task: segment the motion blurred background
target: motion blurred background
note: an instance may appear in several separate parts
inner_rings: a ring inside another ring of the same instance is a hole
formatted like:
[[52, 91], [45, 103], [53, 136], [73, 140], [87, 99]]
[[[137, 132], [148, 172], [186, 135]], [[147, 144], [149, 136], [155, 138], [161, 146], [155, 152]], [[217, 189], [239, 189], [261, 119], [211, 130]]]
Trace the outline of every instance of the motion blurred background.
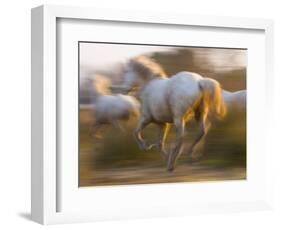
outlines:
[[[227, 180], [246, 179], [246, 111], [229, 111], [225, 119], [221, 120], [212, 119], [212, 125], [206, 137], [195, 150], [192, 161], [184, 152], [179, 159], [175, 171], [171, 173], [166, 171], [166, 167], [158, 151], [154, 149], [144, 152], [139, 149], [132, 136], [132, 131], [137, 121], [133, 120], [122, 124], [126, 128], [126, 132], [122, 132], [109, 125], [103, 127], [98, 131], [101, 138], [91, 137], [89, 133], [90, 124], [93, 118], [91, 111], [90, 96], [85, 79], [96, 74], [100, 74], [109, 78], [113, 85], [122, 83], [123, 77], [123, 72], [128, 59], [138, 55], [146, 55], [153, 59], [162, 66], [169, 77], [181, 71], [189, 71], [198, 73], [203, 76], [213, 78], [220, 82], [223, 89], [231, 92], [246, 89], [247, 49], [192, 47], [182, 47], [114, 44], [79, 42], [80, 87], [79, 142], [80, 147], [79, 156], [79, 186], [86, 186], [109, 185], [125, 184], [156, 183]], [[196, 122], [192, 121], [187, 124], [184, 145], [184, 149], [187, 149], [198, 129]], [[151, 124], [144, 131], [144, 138], [151, 143], [156, 142], [158, 128]], [[175, 138], [173, 128], [168, 135], [167, 148], [172, 148]], [[113, 89], [112, 94], [119, 93]]]

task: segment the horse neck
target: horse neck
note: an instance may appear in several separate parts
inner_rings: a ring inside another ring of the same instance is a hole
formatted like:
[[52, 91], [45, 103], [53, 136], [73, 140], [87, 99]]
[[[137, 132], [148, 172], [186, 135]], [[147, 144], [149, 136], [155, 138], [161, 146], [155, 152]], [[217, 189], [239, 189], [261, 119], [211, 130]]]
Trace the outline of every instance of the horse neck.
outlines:
[[97, 99], [98, 98], [104, 95], [103, 93], [98, 91], [92, 84], [90, 87], [89, 85], [89, 94], [91, 102], [91, 103], [95, 103]]
[[166, 76], [162, 75], [151, 75], [153, 74], [150, 75], [143, 78], [144, 80], [143, 79], [143, 83], [142, 85], [144, 86], [151, 82], [151, 81], [159, 79], [168, 79]]
[[139, 93], [140, 95], [141, 93], [148, 84], [152, 81], [158, 79], [164, 79], [164, 77], [156, 76], [152, 76], [152, 75], [150, 76], [142, 77], [142, 79], [139, 84], [138, 84], [136, 88], [137, 88], [137, 90]]

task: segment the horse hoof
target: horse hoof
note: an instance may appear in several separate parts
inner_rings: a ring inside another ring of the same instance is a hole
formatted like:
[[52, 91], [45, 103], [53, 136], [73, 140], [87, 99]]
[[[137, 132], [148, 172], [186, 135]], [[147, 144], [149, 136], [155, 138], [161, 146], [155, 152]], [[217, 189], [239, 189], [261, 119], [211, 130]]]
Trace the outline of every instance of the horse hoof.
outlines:
[[140, 145], [139, 148], [143, 151], [147, 151], [148, 149], [149, 148], [145, 145]]
[[154, 148], [155, 147], [157, 147], [157, 144], [152, 144], [148, 146], [147, 149], [148, 150], [150, 150]]
[[167, 170], [169, 172], [173, 172], [174, 171], [174, 167], [168, 167]]
[[92, 137], [99, 140], [103, 139], [103, 136], [101, 135], [95, 134], [97, 135], [92, 135]]
[[190, 157], [190, 161], [191, 163], [195, 163], [201, 160], [202, 159], [202, 155], [197, 155], [199, 156], [192, 156]]
[[142, 145], [141, 144], [140, 149], [144, 151], [148, 151], [155, 147], [155, 144], [150, 144], [152, 145]]

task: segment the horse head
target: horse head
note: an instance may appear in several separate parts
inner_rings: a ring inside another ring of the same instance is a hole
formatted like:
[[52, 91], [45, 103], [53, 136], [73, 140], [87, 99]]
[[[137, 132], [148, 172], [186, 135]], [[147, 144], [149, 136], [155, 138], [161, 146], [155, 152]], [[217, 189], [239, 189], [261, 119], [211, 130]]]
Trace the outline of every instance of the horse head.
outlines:
[[155, 78], [166, 78], [166, 75], [162, 67], [153, 60], [146, 56], [142, 55], [133, 58], [128, 61], [126, 67], [124, 71], [124, 75], [123, 82], [120, 86], [120, 90], [121, 90], [125, 93], [127, 93], [132, 90], [132, 89], [137, 87], [140, 88], [145, 85], [149, 81]]

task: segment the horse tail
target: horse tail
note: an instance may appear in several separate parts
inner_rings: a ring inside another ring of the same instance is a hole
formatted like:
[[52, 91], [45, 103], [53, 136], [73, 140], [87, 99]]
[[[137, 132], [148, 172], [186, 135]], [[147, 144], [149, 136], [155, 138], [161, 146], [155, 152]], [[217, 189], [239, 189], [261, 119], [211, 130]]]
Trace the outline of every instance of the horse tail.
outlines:
[[220, 84], [216, 80], [208, 78], [204, 78], [199, 81], [199, 86], [203, 94], [203, 98], [205, 105], [209, 107], [217, 116], [217, 117], [222, 118], [225, 116], [226, 112], [226, 108], [224, 100], [222, 94], [222, 90]]

